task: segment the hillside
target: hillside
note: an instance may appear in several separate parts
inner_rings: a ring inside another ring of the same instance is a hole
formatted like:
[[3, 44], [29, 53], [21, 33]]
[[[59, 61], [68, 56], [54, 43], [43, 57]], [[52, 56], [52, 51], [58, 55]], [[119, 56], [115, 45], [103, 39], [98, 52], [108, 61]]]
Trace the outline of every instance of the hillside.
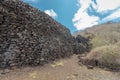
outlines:
[[83, 61], [81, 60], [85, 61], [82, 63], [91, 65], [96, 66], [98, 66], [102, 68], [106, 67], [107, 68], [114, 70], [116, 70], [120, 69], [120, 23], [106, 23], [108, 24], [97, 25], [99, 26], [94, 26], [90, 28], [84, 30], [80, 32], [76, 32], [74, 35], [74, 36], [79, 35], [83, 36], [84, 37], [89, 37], [90, 39], [90, 43], [92, 46], [91, 51], [87, 54], [88, 55], [80, 60]]
[[37, 9], [32, 7], [28, 4], [24, 3], [20, 0], [0, 0], [0, 67], [3, 68], [15, 66], [23, 66], [32, 65], [30, 66], [42, 65], [51, 61], [55, 61], [54, 60], [66, 57], [68, 57], [74, 53], [73, 48], [73, 42], [74, 40], [68, 29], [43, 12]]
[[112, 44], [119, 43], [120, 37], [120, 23], [106, 23], [108, 24], [103, 24], [91, 27], [92, 28], [88, 28], [84, 30], [79, 32], [76, 32], [72, 35], [74, 36], [79, 35], [79, 34], [85, 37], [89, 36], [93, 37], [91, 41], [91, 43], [92, 43], [94, 48], [97, 47], [101, 46], [106, 45]]

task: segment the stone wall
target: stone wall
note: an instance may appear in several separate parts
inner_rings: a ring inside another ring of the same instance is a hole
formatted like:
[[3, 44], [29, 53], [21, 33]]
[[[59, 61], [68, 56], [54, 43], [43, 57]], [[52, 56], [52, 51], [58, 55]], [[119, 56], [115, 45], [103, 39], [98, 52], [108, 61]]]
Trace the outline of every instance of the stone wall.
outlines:
[[70, 31], [62, 25], [43, 12], [37, 9], [32, 7], [25, 3], [19, 0], [0, 0], [0, 67], [3, 68], [15, 66], [24, 66], [29, 65], [33, 66], [37, 65], [41, 65], [47, 62], [53, 61], [60, 58], [68, 57], [74, 53], [73, 50], [73, 46], [74, 40], [70, 33]]

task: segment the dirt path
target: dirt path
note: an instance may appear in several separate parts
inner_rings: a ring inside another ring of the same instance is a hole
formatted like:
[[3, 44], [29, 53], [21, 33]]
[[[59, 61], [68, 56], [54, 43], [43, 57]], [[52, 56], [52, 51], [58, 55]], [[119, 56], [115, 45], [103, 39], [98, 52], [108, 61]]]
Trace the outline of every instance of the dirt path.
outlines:
[[30, 68], [32, 67], [27, 68], [19, 69], [12, 71], [11, 71], [8, 73], [4, 75], [0, 75], [0, 80], [120, 80], [120, 73], [111, 72], [107, 71], [97, 68], [92, 69], [88, 69], [84, 66], [80, 66], [77, 64], [78, 60], [76, 55], [73, 55], [70, 59], [66, 59], [60, 60], [56, 62], [53, 64], [48, 64], [42, 67], [38, 67]]

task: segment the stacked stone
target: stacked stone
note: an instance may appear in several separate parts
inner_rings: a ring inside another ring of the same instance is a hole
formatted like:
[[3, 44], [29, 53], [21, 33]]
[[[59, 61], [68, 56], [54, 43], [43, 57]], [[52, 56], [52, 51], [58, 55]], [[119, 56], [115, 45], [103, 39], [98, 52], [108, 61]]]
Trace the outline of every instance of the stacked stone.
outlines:
[[31, 65], [29, 66], [41, 65], [48, 62], [53, 61], [60, 58], [68, 57], [74, 53], [73, 50], [73, 46], [74, 40], [69, 31], [69, 30], [59, 23], [43, 12], [28, 5], [29, 4], [24, 3], [20, 0], [0, 0], [0, 67], [3, 68], [1, 67], [5, 68], [15, 66], [26, 66]]

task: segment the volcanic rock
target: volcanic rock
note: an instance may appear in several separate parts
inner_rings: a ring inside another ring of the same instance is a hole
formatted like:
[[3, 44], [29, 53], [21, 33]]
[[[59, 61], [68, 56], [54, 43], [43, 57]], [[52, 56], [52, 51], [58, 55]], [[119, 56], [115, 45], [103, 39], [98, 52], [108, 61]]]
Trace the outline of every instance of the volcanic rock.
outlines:
[[39, 65], [43, 64], [47, 62], [53, 61], [60, 58], [68, 57], [74, 53], [73, 48], [74, 39], [73, 38], [71, 35], [69, 30], [49, 16], [43, 12], [37, 9], [30, 6], [29, 4], [25, 3], [24, 3], [20, 0], [0, 0], [0, 67], [3, 68], [15, 66], [28, 66], [28, 65], [32, 66]]

